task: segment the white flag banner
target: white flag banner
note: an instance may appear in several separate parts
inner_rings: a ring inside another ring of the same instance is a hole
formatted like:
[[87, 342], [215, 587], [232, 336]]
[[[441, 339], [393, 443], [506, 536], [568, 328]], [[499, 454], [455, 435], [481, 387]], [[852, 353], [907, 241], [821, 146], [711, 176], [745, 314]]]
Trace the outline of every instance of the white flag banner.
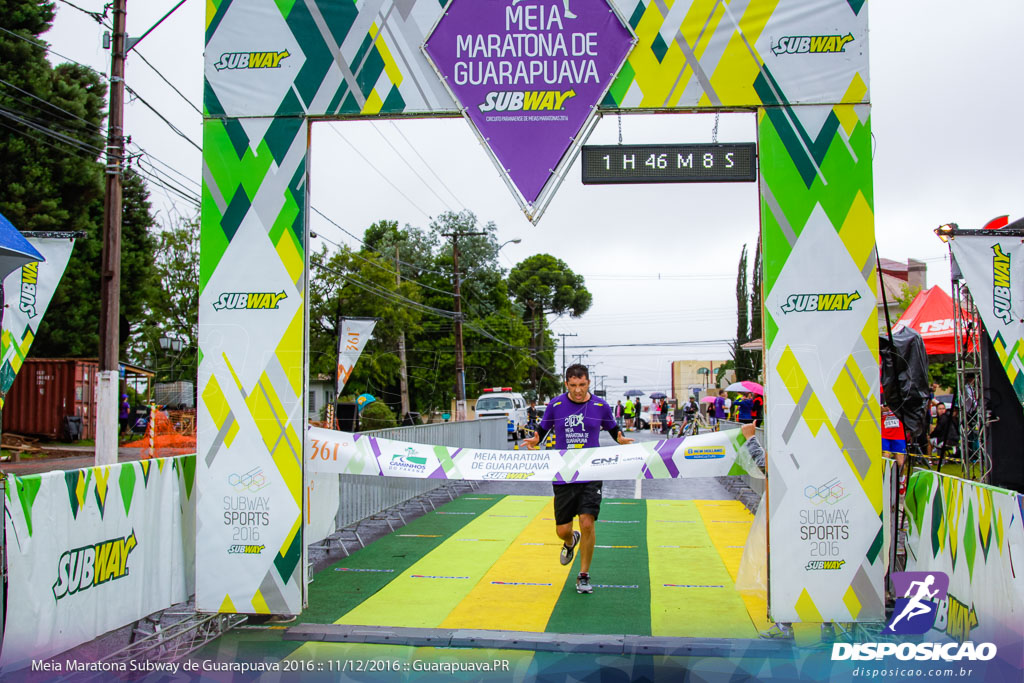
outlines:
[[0, 392], [6, 393], [27, 356], [41, 321], [62, 278], [73, 250], [74, 238], [66, 237], [34, 237], [26, 235], [29, 242], [45, 258], [45, 262], [32, 262], [14, 271], [4, 279], [4, 308], [0, 346]]
[[337, 372], [337, 393], [340, 397], [343, 388], [351, 375], [355, 365], [374, 329], [377, 319], [343, 318], [341, 322], [339, 341]]
[[746, 474], [759, 478], [764, 476], [754, 462], [746, 445], [747, 441], [740, 430], [729, 430], [635, 444], [563, 450], [489, 450], [418, 444], [309, 426], [306, 468], [308, 472], [433, 479], [552, 481], [565, 484], [576, 481], [707, 477]]
[[991, 339], [1001, 364], [1008, 376], [1020, 401], [1024, 403], [1024, 240], [1019, 236], [1001, 235], [997, 229], [983, 235], [957, 235], [950, 242], [951, 249]]

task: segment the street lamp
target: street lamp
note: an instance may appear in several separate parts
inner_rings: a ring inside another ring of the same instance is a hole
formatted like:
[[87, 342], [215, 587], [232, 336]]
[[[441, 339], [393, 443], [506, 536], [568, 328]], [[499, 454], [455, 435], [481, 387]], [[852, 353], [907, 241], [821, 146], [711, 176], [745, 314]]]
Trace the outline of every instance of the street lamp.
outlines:
[[510, 243], [514, 244], [518, 244], [522, 242], [522, 238], [514, 238], [504, 242], [500, 245], [498, 247], [496, 251], [500, 251], [503, 247]]
[[[164, 352], [163, 355], [167, 356], [169, 351], [174, 353], [175, 360], [183, 348], [183, 343], [181, 339], [165, 336], [159, 337], [158, 342], [159, 348]], [[173, 370], [174, 366], [174, 361], [171, 362], [171, 372], [169, 372], [170, 381], [174, 380]]]

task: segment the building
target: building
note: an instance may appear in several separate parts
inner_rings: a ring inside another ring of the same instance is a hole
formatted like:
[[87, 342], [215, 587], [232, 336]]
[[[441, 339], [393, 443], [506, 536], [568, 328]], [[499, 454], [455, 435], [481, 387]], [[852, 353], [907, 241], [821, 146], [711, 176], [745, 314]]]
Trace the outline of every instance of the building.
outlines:
[[[887, 303], [890, 322], [894, 325], [917, 293], [927, 289], [927, 264], [915, 259], [908, 259], [905, 263], [885, 258], [880, 258], [881, 268], [879, 283], [877, 306], [880, 332], [886, 330], [885, 308]], [[885, 296], [885, 303], [883, 303], [883, 288]]]
[[[688, 397], [704, 390], [716, 387], [716, 377], [720, 366], [730, 359], [718, 359], [714, 360], [685, 360], [671, 361], [671, 382], [670, 397], [676, 399], [678, 405], [682, 405]], [[735, 373], [731, 369], [726, 372], [725, 381], [729, 383], [735, 381]]]

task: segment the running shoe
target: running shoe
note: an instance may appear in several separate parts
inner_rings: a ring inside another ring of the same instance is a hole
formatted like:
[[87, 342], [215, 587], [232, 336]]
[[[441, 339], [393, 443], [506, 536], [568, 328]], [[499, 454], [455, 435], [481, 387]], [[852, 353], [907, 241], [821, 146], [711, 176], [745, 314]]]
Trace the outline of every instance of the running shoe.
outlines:
[[589, 594], [593, 592], [593, 586], [590, 584], [589, 573], [581, 572], [578, 576], [576, 584], [576, 589], [578, 593], [584, 593]]
[[580, 539], [580, 532], [573, 530], [573, 546], [569, 547], [563, 544], [560, 555], [560, 563], [563, 565], [567, 565], [571, 563], [573, 558], [575, 549]]

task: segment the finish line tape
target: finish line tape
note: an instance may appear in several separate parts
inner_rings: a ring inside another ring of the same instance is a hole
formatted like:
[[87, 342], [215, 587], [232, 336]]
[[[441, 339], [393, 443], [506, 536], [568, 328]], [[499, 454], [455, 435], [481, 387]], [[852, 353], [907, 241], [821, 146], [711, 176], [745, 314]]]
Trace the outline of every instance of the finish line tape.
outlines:
[[339, 567], [341, 568], [335, 568], [335, 571], [354, 572], [380, 572], [391, 573], [395, 571], [394, 569], [383, 569], [361, 568]]

